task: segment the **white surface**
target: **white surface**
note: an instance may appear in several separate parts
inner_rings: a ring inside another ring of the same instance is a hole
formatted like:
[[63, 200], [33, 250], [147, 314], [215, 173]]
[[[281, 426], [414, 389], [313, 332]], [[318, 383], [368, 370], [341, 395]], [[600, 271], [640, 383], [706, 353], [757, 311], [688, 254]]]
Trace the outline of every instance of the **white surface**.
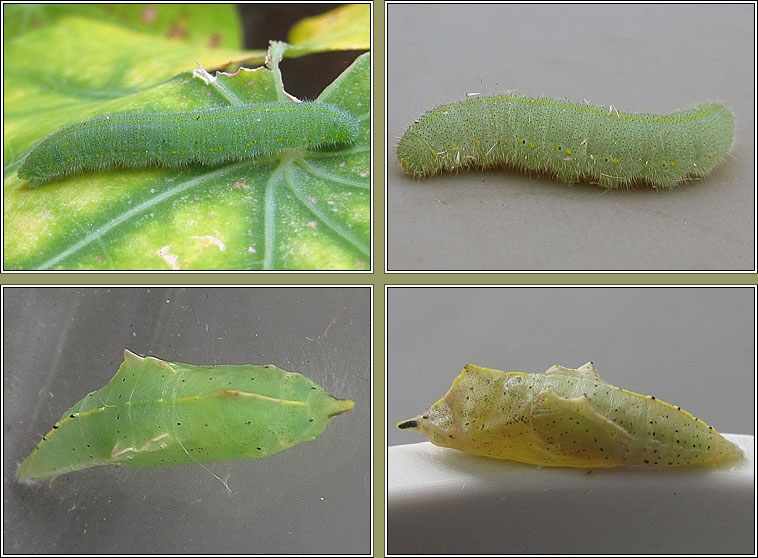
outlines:
[[478, 457], [424, 443], [389, 447], [388, 453], [387, 553], [392, 554], [576, 553], [753, 553], [754, 511], [754, 436], [725, 434], [727, 438], [741, 447], [747, 460], [731, 470], [665, 470], [542, 468], [529, 465]]

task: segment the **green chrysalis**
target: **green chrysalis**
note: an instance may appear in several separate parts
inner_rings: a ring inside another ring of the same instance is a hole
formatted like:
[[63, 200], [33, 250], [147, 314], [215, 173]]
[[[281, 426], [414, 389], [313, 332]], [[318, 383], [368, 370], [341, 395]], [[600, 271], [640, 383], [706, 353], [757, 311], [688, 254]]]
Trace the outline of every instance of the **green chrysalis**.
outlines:
[[569, 185], [586, 179], [609, 189], [630, 185], [640, 181], [667, 188], [693, 177], [702, 177], [722, 161], [732, 144], [734, 129], [733, 115], [719, 104], [706, 104], [666, 115], [622, 113], [612, 109], [551, 99], [538, 99], [515, 96], [479, 98], [443, 106], [426, 113], [407, 130], [397, 147], [397, 157], [404, 172], [420, 177], [464, 169], [503, 166], [552, 174]]
[[229, 365], [203, 366], [166, 362], [153, 357], [140, 357], [126, 350], [119, 371], [106, 386], [89, 394], [68, 410], [18, 468], [19, 480], [54, 476], [99, 465], [117, 464], [132, 467], [162, 467], [249, 458], [266, 457], [302, 442], [315, 439], [334, 417], [353, 408], [354, 401], [331, 398], [319, 385], [300, 374], [286, 371], [271, 365]]
[[613, 386], [600, 379], [591, 361], [576, 370], [554, 365], [543, 374], [510, 373], [467, 365], [445, 396], [422, 415], [398, 424], [397, 428], [418, 430], [435, 445], [457, 449], [467, 453], [539, 465], [592, 468], [613, 467], [641, 467], [662, 469], [677, 467], [726, 467], [742, 459], [741, 450], [705, 423], [680, 408], [656, 399]]
[[180, 113], [118, 114], [103, 116], [68, 126], [47, 137], [28, 154], [17, 174], [34, 186], [63, 176], [86, 170], [100, 170], [114, 166], [131, 167], [158, 165], [173, 167], [196, 163], [207, 165], [217, 165], [227, 161], [247, 159], [274, 153], [285, 149], [330, 147], [355, 142], [359, 131], [359, 123], [352, 115], [333, 105], [316, 102], [269, 102]]

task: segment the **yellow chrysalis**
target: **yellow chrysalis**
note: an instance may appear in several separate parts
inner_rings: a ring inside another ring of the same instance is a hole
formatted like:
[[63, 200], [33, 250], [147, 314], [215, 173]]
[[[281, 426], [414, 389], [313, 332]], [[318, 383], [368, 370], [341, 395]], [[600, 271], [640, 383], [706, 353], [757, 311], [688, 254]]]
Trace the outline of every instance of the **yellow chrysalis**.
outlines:
[[742, 460], [742, 451], [708, 425], [680, 408], [656, 399], [613, 386], [600, 379], [591, 361], [576, 370], [554, 365], [543, 374], [508, 373], [467, 364], [445, 396], [421, 416], [398, 423], [397, 428], [418, 430], [434, 444], [474, 454], [538, 465], [593, 468], [598, 467], [724, 467]]

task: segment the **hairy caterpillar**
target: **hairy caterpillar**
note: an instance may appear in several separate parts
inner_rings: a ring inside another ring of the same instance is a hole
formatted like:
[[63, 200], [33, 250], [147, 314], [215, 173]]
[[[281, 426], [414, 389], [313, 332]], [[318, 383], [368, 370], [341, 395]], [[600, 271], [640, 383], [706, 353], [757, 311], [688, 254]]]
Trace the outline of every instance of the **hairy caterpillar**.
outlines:
[[214, 165], [227, 161], [245, 159], [298, 147], [317, 148], [351, 143], [357, 140], [359, 124], [353, 116], [336, 106], [317, 102], [269, 102], [180, 113], [130, 114], [126, 113], [103, 116], [68, 126], [51, 135], [31, 150], [18, 171], [19, 176], [35, 186], [58, 177], [88, 169], [99, 170], [113, 166], [136, 167], [151, 165], [178, 166], [194, 163]]
[[569, 184], [587, 179], [609, 189], [643, 180], [655, 186], [670, 187], [691, 177], [702, 177], [722, 161], [732, 144], [734, 125], [733, 115], [720, 104], [706, 104], [666, 115], [620, 113], [614, 110], [552, 99], [537, 99], [515, 96], [500, 96], [473, 99], [440, 107], [426, 113], [407, 130], [397, 146], [397, 157], [404, 172], [421, 177], [467, 168], [486, 168], [503, 165], [525, 170], [544, 171]]
[[553, 366], [543, 374], [507, 373], [468, 364], [445, 396], [422, 415], [398, 424], [397, 428], [418, 430], [435, 445], [457, 449], [468, 453], [538, 465], [593, 468], [608, 467], [720, 467], [735, 463], [743, 457], [740, 450], [705, 423], [680, 408], [657, 399], [615, 387], [601, 380], [591, 362], [577, 369]]
[[153, 357], [142, 358], [126, 350], [119, 371], [106, 386], [89, 394], [68, 410], [18, 468], [18, 477], [22, 480], [54, 476], [99, 465], [116, 464], [132, 467], [161, 467], [248, 458], [266, 457], [304, 441], [314, 440], [321, 433], [332, 418], [353, 408], [353, 401], [335, 399], [307, 377], [272, 366], [239, 365], [197, 366], [163, 361]]

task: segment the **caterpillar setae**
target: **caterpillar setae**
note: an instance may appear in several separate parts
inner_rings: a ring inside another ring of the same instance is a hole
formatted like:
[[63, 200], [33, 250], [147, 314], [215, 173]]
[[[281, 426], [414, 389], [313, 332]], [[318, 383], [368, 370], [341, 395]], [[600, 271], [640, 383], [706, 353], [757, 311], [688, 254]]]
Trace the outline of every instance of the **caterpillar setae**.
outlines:
[[99, 170], [114, 166], [137, 167], [150, 165], [179, 166], [194, 163], [214, 165], [227, 161], [246, 159], [299, 147], [318, 148], [352, 143], [357, 139], [359, 124], [352, 115], [333, 105], [316, 102], [269, 102], [180, 113], [116, 114], [103, 116], [68, 126], [52, 134], [32, 149], [19, 169], [18, 175], [33, 186], [70, 174], [86, 170]]
[[353, 401], [334, 399], [318, 385], [301, 374], [286, 371], [271, 365], [232, 365], [200, 366], [162, 361], [153, 357], [142, 358], [126, 350], [119, 371], [106, 386], [86, 396], [66, 412], [18, 468], [18, 479], [23, 480], [54, 476], [99, 465], [115, 464], [133, 467], [161, 467], [248, 458], [266, 457], [302, 442], [315, 439], [325, 428], [332, 418], [353, 408]]
[[543, 374], [508, 373], [467, 364], [445, 396], [422, 415], [399, 423], [397, 428], [418, 430], [434, 444], [474, 454], [538, 465], [592, 468], [611, 467], [643, 467], [660, 469], [678, 467], [722, 467], [737, 463], [743, 457], [740, 449], [703, 422], [680, 408], [656, 399], [613, 386], [601, 380], [591, 362], [577, 369], [553, 366]]
[[733, 115], [720, 104], [706, 104], [665, 115], [621, 113], [611, 109], [544, 98], [538, 99], [515, 96], [478, 98], [443, 106], [426, 113], [407, 130], [397, 146], [397, 157], [404, 172], [420, 177], [461, 169], [503, 166], [548, 173], [569, 184], [586, 180], [611, 189], [641, 181], [667, 188], [693, 177], [702, 177], [722, 161], [732, 144], [734, 125]]

